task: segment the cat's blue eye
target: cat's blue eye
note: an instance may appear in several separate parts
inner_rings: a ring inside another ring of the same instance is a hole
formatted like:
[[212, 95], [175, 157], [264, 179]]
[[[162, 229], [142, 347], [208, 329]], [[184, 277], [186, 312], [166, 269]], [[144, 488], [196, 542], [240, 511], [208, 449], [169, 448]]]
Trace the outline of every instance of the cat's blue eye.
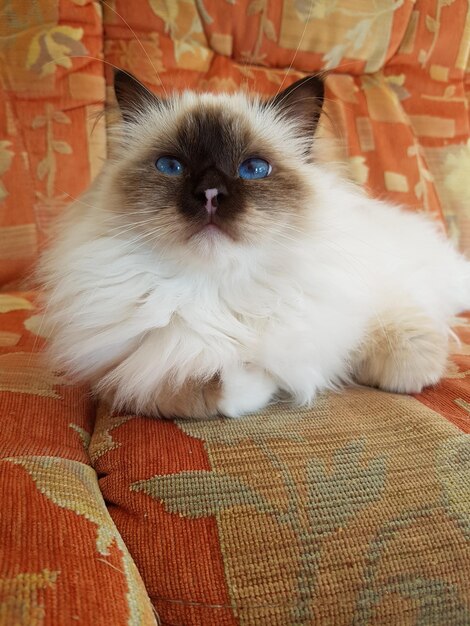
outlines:
[[157, 170], [164, 174], [172, 176], [177, 176], [183, 173], [184, 168], [181, 162], [176, 159], [176, 158], [168, 156], [163, 156], [158, 159], [155, 164]]
[[272, 168], [270, 164], [263, 159], [254, 157], [246, 160], [240, 165], [238, 170], [239, 176], [243, 179], [250, 180], [261, 179], [267, 177], [271, 172]]

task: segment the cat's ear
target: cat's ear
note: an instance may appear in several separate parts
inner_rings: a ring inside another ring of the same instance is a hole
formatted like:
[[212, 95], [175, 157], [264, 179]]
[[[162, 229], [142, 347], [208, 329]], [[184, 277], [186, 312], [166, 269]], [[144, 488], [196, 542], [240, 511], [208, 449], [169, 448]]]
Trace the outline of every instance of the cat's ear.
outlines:
[[124, 121], [132, 121], [139, 117], [149, 106], [159, 107], [161, 103], [160, 99], [149, 90], [131, 74], [122, 70], [116, 70], [114, 74], [114, 89], [117, 101]]
[[324, 98], [324, 80], [319, 76], [309, 76], [297, 81], [281, 92], [269, 101], [270, 105], [276, 109], [281, 110], [284, 115], [295, 120], [298, 127], [301, 133], [313, 138], [321, 112]]

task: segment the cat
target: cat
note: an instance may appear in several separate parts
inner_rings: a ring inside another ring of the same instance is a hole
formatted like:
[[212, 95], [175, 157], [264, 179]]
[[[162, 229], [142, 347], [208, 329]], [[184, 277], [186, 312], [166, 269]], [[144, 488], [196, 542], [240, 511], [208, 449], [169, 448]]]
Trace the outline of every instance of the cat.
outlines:
[[451, 246], [439, 226], [426, 217], [369, 197], [364, 191], [315, 159], [315, 135], [324, 97], [324, 81], [315, 75], [300, 80], [269, 100], [243, 93], [233, 95], [186, 92], [158, 98], [130, 74], [117, 70], [113, 81], [121, 121], [113, 130], [114, 152], [88, 192], [59, 221], [56, 237], [43, 256], [39, 270], [47, 299], [46, 318], [53, 329], [49, 350], [53, 363], [76, 379], [90, 381], [95, 392], [117, 409], [166, 418], [236, 417], [259, 411], [283, 393], [301, 405], [310, 405], [320, 391], [350, 383], [373, 386], [390, 392], [413, 393], [438, 382], [445, 372], [452, 315], [470, 307], [470, 263]]

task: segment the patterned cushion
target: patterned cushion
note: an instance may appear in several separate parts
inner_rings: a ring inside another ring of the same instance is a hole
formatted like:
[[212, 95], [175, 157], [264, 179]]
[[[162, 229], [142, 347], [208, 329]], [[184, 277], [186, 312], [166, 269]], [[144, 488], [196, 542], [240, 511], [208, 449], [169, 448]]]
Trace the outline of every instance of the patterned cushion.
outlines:
[[104, 123], [95, 123], [97, 113], [103, 109], [104, 90], [103, 65], [98, 58], [102, 50], [102, 29], [99, 3], [85, 0], [35, 0], [31, 2], [4, 2], [0, 15], [0, 212], [0, 287], [17, 279], [25, 273], [36, 256], [39, 247], [48, 236], [51, 221], [71, 200], [85, 189], [100, 167], [105, 145]]
[[3, 417], [0, 440], [0, 624], [146, 625], [160, 623], [167, 626], [316, 624], [342, 626], [430, 625], [465, 626], [470, 623], [470, 433], [470, 320], [456, 322], [461, 341], [443, 383], [412, 398], [360, 388], [320, 397], [313, 410], [297, 410], [282, 404], [254, 417], [231, 421], [163, 422], [130, 415], [111, 415], [105, 405], [95, 410], [85, 389], [71, 387], [60, 375], [51, 373], [37, 354], [45, 340], [33, 293], [12, 293], [6, 287], [21, 280], [48, 233], [50, 221], [95, 175], [105, 151], [105, 129], [93, 120], [104, 99], [102, 50], [107, 63], [128, 69], [158, 92], [187, 87], [231, 91], [242, 86], [270, 95], [306, 73], [327, 69], [327, 107], [332, 126], [342, 137], [352, 177], [378, 195], [446, 218], [450, 234], [470, 251], [468, 86], [469, 82], [470, 10], [465, 0], [381, 0], [377, 3], [336, 0], [105, 0], [37, 0], [25, 3], [7, 1], [0, 18], [0, 286], [0, 413]]
[[0, 297], [0, 413], [2, 420], [0, 435], [0, 622], [2, 626], [31, 626], [77, 624], [100, 626], [135, 624], [155, 624], [153, 611], [139, 573], [107, 509], [87, 450], [94, 422], [94, 409], [85, 389], [70, 387], [63, 379], [46, 368], [38, 352], [44, 343], [40, 319], [34, 312], [34, 294], [2, 293]]
[[468, 100], [465, 90], [465, 76], [470, 82], [470, 10], [464, 0], [416, 0], [351, 3], [346, 0], [292, 0], [235, 2], [231, 0], [183, 0], [167, 3], [156, 0], [142, 0], [137, 3], [115, 0], [112, 5], [104, 5], [105, 55], [107, 62], [132, 71], [151, 88], [161, 93], [187, 87], [218, 91], [231, 91], [243, 87], [270, 95], [307, 73], [328, 70], [332, 72], [327, 80], [327, 111], [335, 132], [344, 142], [343, 152], [349, 159], [351, 176], [374, 194], [408, 206], [415, 210], [423, 209], [439, 217], [443, 212], [451, 235], [465, 250], [470, 250], [470, 193], [467, 181], [470, 159]]
[[455, 626], [470, 624], [470, 435], [470, 396], [467, 377], [470, 371], [470, 319], [457, 320], [457, 330], [462, 342], [442, 384], [415, 397], [394, 395], [363, 388], [321, 396], [312, 411], [276, 406], [257, 416], [236, 420], [166, 422], [128, 415], [111, 415], [105, 406], [99, 406], [96, 419], [85, 389], [69, 387], [64, 379], [48, 370], [37, 353], [44, 341], [39, 315], [35, 314], [33, 294], [0, 294], [0, 414], [4, 417], [0, 439], [0, 624], [42, 624], [37, 615], [44, 615], [49, 624], [155, 624], [149, 596], [164, 624], [188, 626], [318, 624], [386, 626], [404, 623]]

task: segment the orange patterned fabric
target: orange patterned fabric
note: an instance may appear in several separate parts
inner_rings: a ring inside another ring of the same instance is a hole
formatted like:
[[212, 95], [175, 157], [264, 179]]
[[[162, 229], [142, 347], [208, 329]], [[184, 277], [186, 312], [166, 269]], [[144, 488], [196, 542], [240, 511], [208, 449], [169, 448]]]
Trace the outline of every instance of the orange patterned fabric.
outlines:
[[470, 319], [455, 320], [461, 342], [442, 384], [414, 398], [361, 389], [321, 396], [311, 411], [274, 406], [260, 415], [246, 419], [166, 422], [129, 415], [111, 415], [104, 405], [96, 413], [85, 389], [68, 386], [64, 379], [48, 370], [37, 354], [45, 339], [32, 294], [0, 293], [0, 502], [0, 626], [74, 624], [223, 626], [303, 624], [393, 626], [401, 623], [458, 626], [470, 624], [470, 465], [470, 395], [468, 385], [470, 366]]
[[105, 406], [94, 407], [85, 389], [71, 387], [63, 377], [48, 370], [38, 354], [46, 338], [31, 293], [13, 292], [10, 287], [23, 279], [49, 231], [50, 222], [93, 178], [105, 153], [105, 129], [95, 116], [103, 108], [108, 64], [128, 69], [158, 93], [188, 87], [218, 91], [248, 88], [269, 96], [304, 74], [327, 69], [327, 106], [332, 125], [342, 138], [352, 177], [378, 195], [445, 218], [451, 235], [470, 251], [469, 144], [470, 12], [467, 0], [381, 0], [375, 3], [340, 0], [31, 0], [6, 0], [0, 10], [0, 299], [0, 626], [114, 625], [213, 626], [305, 625], [364, 626], [428, 625], [467, 626], [470, 622], [470, 319], [455, 321], [461, 341], [442, 383], [412, 398], [363, 389], [322, 396], [312, 410], [297, 410], [281, 405], [244, 420], [170, 423], [129, 415], [111, 415]]
[[39, 247], [48, 236], [51, 221], [70, 201], [84, 190], [98, 171], [105, 152], [105, 136], [103, 123], [95, 124], [96, 114], [102, 110], [105, 89], [102, 63], [99, 59], [103, 47], [100, 3], [83, 0], [35, 0], [28, 2], [9, 0], [0, 9], [0, 286], [12, 283], [27, 271], [36, 257]]
[[88, 451], [88, 447], [95, 420], [94, 409], [85, 389], [72, 387], [45, 367], [39, 352], [44, 342], [41, 320], [34, 310], [34, 294], [2, 293], [0, 297], [0, 413], [2, 424], [0, 435], [0, 626], [53, 626], [78, 623], [93, 626], [154, 625], [155, 617], [139, 573], [106, 507]]
[[161, 93], [186, 87], [218, 91], [232, 91], [241, 87], [271, 95], [305, 74], [325, 70], [331, 72], [327, 80], [327, 108], [336, 133], [344, 142], [343, 156], [349, 160], [351, 176], [374, 194], [419, 210], [423, 209], [438, 216], [444, 215], [451, 235], [466, 250], [470, 249], [470, 195], [466, 174], [470, 167], [470, 128], [465, 79], [469, 80], [470, 12], [466, 0], [384, 0], [377, 5], [366, 2], [352, 5], [346, 0], [246, 0], [234, 2], [227, 0], [181, 0], [169, 3], [147, 0], [136, 3], [115, 0], [104, 5], [105, 35], [105, 57], [108, 62], [133, 72], [151, 88]]
[[[0, 107], [0, 285], [14, 282], [30, 265], [47, 235], [51, 219], [86, 187], [98, 170], [105, 151], [104, 127], [93, 116], [103, 108], [104, 74], [110, 63], [129, 70], [158, 92], [186, 87], [230, 92], [243, 86], [268, 95], [308, 72], [331, 71], [327, 84], [328, 109], [335, 131], [344, 141], [342, 155], [349, 159], [351, 176], [377, 195], [445, 217], [451, 236], [466, 250], [470, 249], [470, 197], [466, 177], [470, 164], [468, 98], [470, 79], [470, 14], [466, 0], [384, 0], [377, 6], [366, 2], [353, 6], [345, 0], [172, 0], [142, 0], [138, 2], [75, 0], [36, 0], [31, 4], [8, 0], [0, 26], [0, 69], [2, 77]], [[98, 61], [104, 48], [105, 63]]]

